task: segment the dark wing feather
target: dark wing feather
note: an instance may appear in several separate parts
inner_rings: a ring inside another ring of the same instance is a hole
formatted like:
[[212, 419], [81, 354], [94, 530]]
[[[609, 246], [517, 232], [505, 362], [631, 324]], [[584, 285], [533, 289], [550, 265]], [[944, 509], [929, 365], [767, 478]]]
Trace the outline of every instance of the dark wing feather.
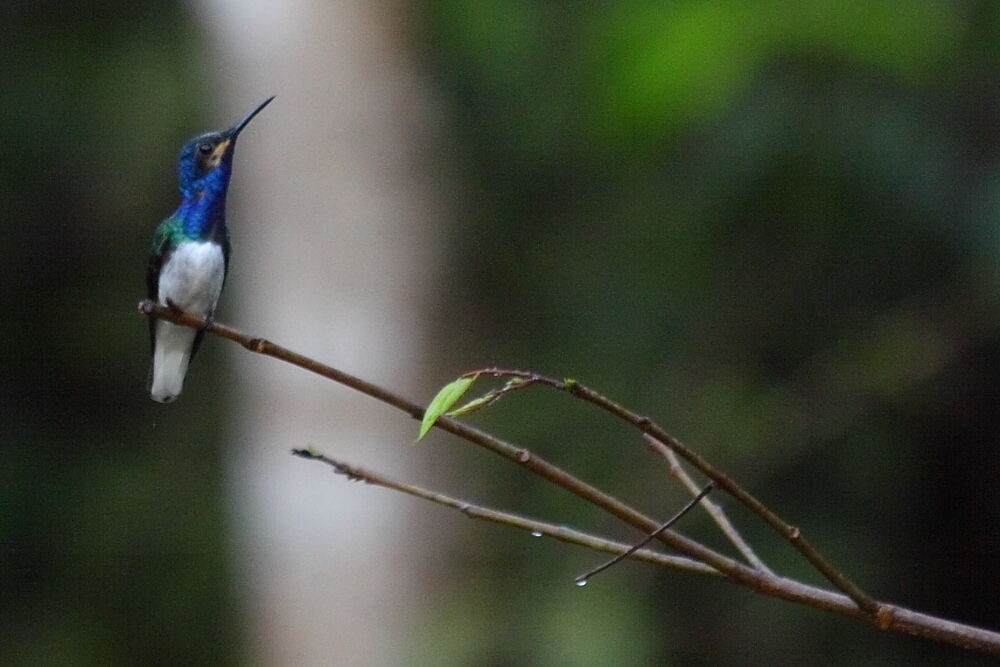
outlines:
[[[160, 223], [155, 230], [147, 271], [147, 297], [154, 302], [158, 302], [159, 276], [162, 268], [172, 254], [174, 230], [176, 223], [171, 217]], [[151, 351], [155, 348], [155, 318], [149, 318], [149, 324]]]
[[[172, 241], [175, 224], [173, 220], [169, 218], [160, 223], [155, 230], [147, 271], [147, 297], [154, 303], [158, 302], [159, 279], [160, 271], [172, 253], [173, 248]], [[151, 355], [155, 353], [155, 334], [156, 322], [154, 317], [150, 317], [148, 321]], [[147, 391], [152, 387], [153, 366], [151, 358], [147, 381]]]

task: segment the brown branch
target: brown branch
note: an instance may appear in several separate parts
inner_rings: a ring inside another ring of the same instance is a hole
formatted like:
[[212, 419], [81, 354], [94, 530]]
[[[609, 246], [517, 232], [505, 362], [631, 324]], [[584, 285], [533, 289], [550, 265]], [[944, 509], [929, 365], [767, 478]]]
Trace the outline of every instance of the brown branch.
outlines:
[[563, 542], [585, 547], [597, 551], [615, 554], [669, 568], [687, 571], [707, 576], [722, 577], [720, 573], [712, 567], [688, 558], [664, 554], [644, 548], [635, 549], [626, 544], [609, 540], [563, 526], [537, 520], [472, 504], [444, 494], [392, 479], [378, 473], [342, 462], [310, 449], [293, 449], [292, 453], [300, 458], [322, 462], [350, 480], [356, 480], [397, 491], [460, 511], [470, 518], [497, 523], [529, 532], [535, 537], [548, 536]]
[[[1000, 633], [978, 628], [931, 616], [893, 605], [883, 604], [879, 614], [873, 617], [861, 610], [845, 595], [822, 589], [780, 576], [768, 576], [766, 586], [756, 589], [763, 594], [849, 617], [882, 630], [908, 634], [942, 642], [969, 649], [1000, 655]], [[494, 521], [533, 532], [540, 532], [560, 540], [605, 551], [621, 551], [627, 549], [626, 545], [606, 541], [565, 527], [532, 520], [471, 505], [445, 495], [391, 480], [380, 475], [330, 458], [311, 450], [292, 450], [299, 457], [324, 463], [351, 480], [358, 480], [395, 490], [462, 511], [472, 518]], [[719, 578], [719, 573], [706, 565], [685, 559], [678, 559], [647, 550], [639, 550], [634, 558], [666, 567], [678, 568]], [[731, 578], [723, 578], [733, 583], [741, 583]]]
[[[707, 497], [703, 497], [700, 503], [726, 537], [755, 569], [771, 574], [774, 574], [770, 569], [757, 555], [731, 523], [722, 508]], [[699, 494], [699, 488], [683, 466], [674, 452], [658, 440], [647, 434], [642, 434], [648, 446], [667, 460], [670, 474], [677, 478], [692, 495]]]
[[[860, 608], [850, 597], [757, 571], [669, 530], [657, 537], [660, 541], [722, 573], [730, 580], [748, 587], [762, 594], [841, 614], [888, 631], [910, 634], [1000, 656], [1000, 633], [942, 619], [888, 604], [880, 604], [875, 616]], [[139, 302], [139, 313], [205, 331], [238, 343], [249, 350], [279, 359], [342, 384], [399, 409], [420, 421], [424, 411], [422, 407], [387, 390], [258, 337], [252, 337], [225, 325], [206, 322], [203, 318], [170, 309], [147, 300]], [[648, 533], [657, 527], [656, 522], [613, 497], [582, 481], [525, 449], [517, 447], [491, 435], [447, 418], [441, 418], [434, 425], [517, 463], [553, 483], [600, 507], [625, 522]], [[651, 422], [619, 407], [621, 417], [633, 416], [643, 427], [643, 431], [663, 441], [684, 457], [671, 437], [668, 441], [649, 430]], [[604, 399], [605, 404], [596, 403], [616, 414], [613, 403]], [[707, 473], [708, 477], [728, 491], [728, 487]], [[710, 467], [715, 474], [733, 484], [729, 478]], [[684, 447], [697, 461], [702, 460]]]
[[787, 523], [760, 501], [728, 476], [694, 451], [672, 436], [648, 417], [638, 415], [594, 390], [571, 379], [562, 380], [532, 372], [498, 367], [489, 367], [470, 371], [464, 376], [481, 375], [492, 375], [496, 377], [515, 377], [524, 380], [526, 384], [539, 384], [563, 391], [603, 409], [663, 443], [760, 517], [790, 542], [832, 583], [856, 602], [859, 608], [874, 616], [879, 613], [880, 605], [837, 569], [816, 549], [805, 538], [799, 529]]
[[[139, 312], [179, 324], [204, 330], [220, 337], [234, 341], [254, 352], [279, 359], [349, 387], [399, 409], [418, 420], [422, 419], [424, 407], [371, 383], [287, 349], [263, 338], [250, 336], [225, 325], [214, 322], [209, 323], [197, 316], [174, 310], [146, 299], [139, 303]], [[452, 419], [442, 417], [435, 422], [436, 427], [449, 432], [518, 464], [540, 476], [601, 508], [645, 533], [652, 532], [659, 523], [610, 495], [576, 477], [528, 450], [511, 444], [496, 437]], [[695, 541], [669, 530], [657, 536], [661, 542], [751, 587], [759, 587], [760, 574], [748, 567]]]

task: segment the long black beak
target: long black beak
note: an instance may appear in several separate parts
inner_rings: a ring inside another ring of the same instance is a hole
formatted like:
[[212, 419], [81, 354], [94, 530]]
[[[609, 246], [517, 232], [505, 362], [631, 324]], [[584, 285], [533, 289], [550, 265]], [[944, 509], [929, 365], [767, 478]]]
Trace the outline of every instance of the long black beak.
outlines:
[[275, 96], [271, 96], [265, 100], [260, 104], [242, 120], [224, 133], [226, 138], [228, 138], [234, 141], [239, 134], [255, 116], [275, 98]]

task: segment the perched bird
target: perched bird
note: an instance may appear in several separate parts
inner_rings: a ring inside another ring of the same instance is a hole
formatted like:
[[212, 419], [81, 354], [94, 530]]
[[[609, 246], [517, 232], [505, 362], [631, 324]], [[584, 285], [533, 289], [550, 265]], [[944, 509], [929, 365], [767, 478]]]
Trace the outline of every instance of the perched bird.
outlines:
[[[273, 95], [258, 106], [242, 120], [228, 130], [200, 135], [187, 142], [180, 151], [178, 173], [182, 200], [177, 210], [158, 225], [154, 235], [147, 277], [148, 298], [171, 308], [201, 316], [211, 321], [225, 281], [230, 255], [229, 235], [225, 219], [225, 206], [237, 137], [252, 119], [273, 99]], [[153, 400], [165, 403], [175, 400], [181, 392], [189, 363], [199, 346], [204, 332], [150, 318], [152, 359], [149, 377], [149, 390]]]

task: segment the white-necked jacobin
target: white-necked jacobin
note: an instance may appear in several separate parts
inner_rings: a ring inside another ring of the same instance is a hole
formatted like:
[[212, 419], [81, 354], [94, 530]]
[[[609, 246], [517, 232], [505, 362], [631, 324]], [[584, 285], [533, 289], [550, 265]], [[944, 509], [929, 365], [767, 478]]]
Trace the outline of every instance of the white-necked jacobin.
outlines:
[[[260, 104], [242, 120], [228, 130], [200, 135], [187, 142], [180, 151], [178, 171], [182, 200], [174, 214], [161, 222], [155, 230], [147, 276], [148, 297], [152, 301], [211, 320], [224, 285], [230, 257], [230, 241], [225, 219], [225, 206], [237, 137], [247, 125], [274, 97], [272, 96]], [[200, 345], [204, 332], [160, 320], [150, 319], [150, 334], [152, 349], [149, 389], [152, 399], [164, 403], [172, 402], [181, 393], [188, 365]]]

